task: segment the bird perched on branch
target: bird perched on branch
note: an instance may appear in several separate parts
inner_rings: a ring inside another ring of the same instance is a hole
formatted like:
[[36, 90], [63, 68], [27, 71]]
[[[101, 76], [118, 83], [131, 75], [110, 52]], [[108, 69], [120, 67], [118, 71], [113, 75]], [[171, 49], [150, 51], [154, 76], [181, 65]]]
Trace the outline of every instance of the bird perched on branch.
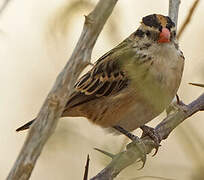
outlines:
[[[132, 131], [142, 126], [160, 114], [171, 102], [175, 96], [181, 81], [184, 64], [184, 57], [179, 48], [176, 38], [176, 32], [175, 25], [169, 17], [157, 14], [152, 14], [143, 18], [140, 27], [126, 39], [117, 46], [99, 58], [91, 70], [81, 77], [75, 85], [74, 90], [67, 103], [61, 117], [85, 117], [93, 123], [105, 128], [112, 129], [120, 127], [128, 131]], [[34, 120], [17, 129], [17, 131], [28, 129]]]

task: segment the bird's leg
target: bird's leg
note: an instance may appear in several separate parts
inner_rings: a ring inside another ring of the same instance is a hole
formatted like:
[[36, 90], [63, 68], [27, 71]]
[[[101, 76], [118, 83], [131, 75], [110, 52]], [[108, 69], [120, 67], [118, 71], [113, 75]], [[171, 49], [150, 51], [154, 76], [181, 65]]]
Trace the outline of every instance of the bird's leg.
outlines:
[[146, 137], [144, 136], [149, 136], [154, 142], [156, 146], [155, 149], [155, 153], [152, 155], [154, 156], [156, 155], [160, 146], [160, 143], [162, 139], [161, 139], [159, 135], [155, 130], [154, 128], [144, 125], [140, 126], [140, 128], [141, 128], [143, 132], [141, 138]]
[[115, 129], [126, 136], [133, 141], [139, 141], [139, 137], [138, 137], [126, 130], [120, 126], [114, 126], [113, 128]]
[[[144, 166], [146, 161], [146, 156], [147, 152], [146, 151], [146, 147], [144, 143], [142, 141], [138, 136], [136, 136], [123, 128], [120, 126], [114, 126], [113, 128], [120, 132], [122, 134], [123, 134], [133, 141], [134, 145], [136, 145], [136, 146], [138, 149], [141, 155], [141, 159], [140, 159], [143, 163], [142, 167], [140, 168], [141, 170]], [[130, 143], [129, 145], [131, 145]], [[128, 145], [127, 146], [128, 148]]]

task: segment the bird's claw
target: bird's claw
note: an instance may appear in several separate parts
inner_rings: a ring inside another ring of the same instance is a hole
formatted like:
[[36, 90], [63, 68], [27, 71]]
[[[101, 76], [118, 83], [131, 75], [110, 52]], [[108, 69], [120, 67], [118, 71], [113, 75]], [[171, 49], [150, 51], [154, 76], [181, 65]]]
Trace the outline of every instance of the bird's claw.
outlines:
[[161, 139], [159, 135], [155, 130], [155, 129], [145, 125], [144, 125], [139, 128], [141, 128], [143, 132], [141, 138], [146, 137], [144, 136], [148, 136], [154, 141], [155, 145], [155, 151], [153, 155], [151, 156], [155, 156], [157, 154], [158, 150], [161, 145], [160, 146]]

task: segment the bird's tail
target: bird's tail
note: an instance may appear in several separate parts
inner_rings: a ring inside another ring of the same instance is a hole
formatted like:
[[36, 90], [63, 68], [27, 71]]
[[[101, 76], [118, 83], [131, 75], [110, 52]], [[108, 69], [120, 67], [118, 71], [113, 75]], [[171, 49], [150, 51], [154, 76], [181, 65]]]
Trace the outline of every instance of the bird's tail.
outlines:
[[17, 132], [25, 130], [30, 128], [30, 127], [35, 120], [34, 118], [33, 120], [32, 120], [20, 127], [16, 129]]

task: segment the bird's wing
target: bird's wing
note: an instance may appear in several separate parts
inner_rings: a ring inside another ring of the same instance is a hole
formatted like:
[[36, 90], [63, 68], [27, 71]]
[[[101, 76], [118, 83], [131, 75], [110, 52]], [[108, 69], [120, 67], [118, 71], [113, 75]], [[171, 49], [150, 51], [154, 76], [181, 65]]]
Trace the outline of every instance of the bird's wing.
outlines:
[[118, 59], [121, 53], [115, 54], [114, 55], [116, 48], [121, 48], [121, 46], [119, 46], [105, 54], [99, 59], [91, 70], [81, 77], [75, 85], [75, 91], [70, 97], [65, 108], [65, 109], [79, 105], [97, 98], [110, 96], [115, 94], [119, 92], [126, 87], [127, 87], [129, 81], [126, 74], [124, 70], [121, 69], [121, 65]]

